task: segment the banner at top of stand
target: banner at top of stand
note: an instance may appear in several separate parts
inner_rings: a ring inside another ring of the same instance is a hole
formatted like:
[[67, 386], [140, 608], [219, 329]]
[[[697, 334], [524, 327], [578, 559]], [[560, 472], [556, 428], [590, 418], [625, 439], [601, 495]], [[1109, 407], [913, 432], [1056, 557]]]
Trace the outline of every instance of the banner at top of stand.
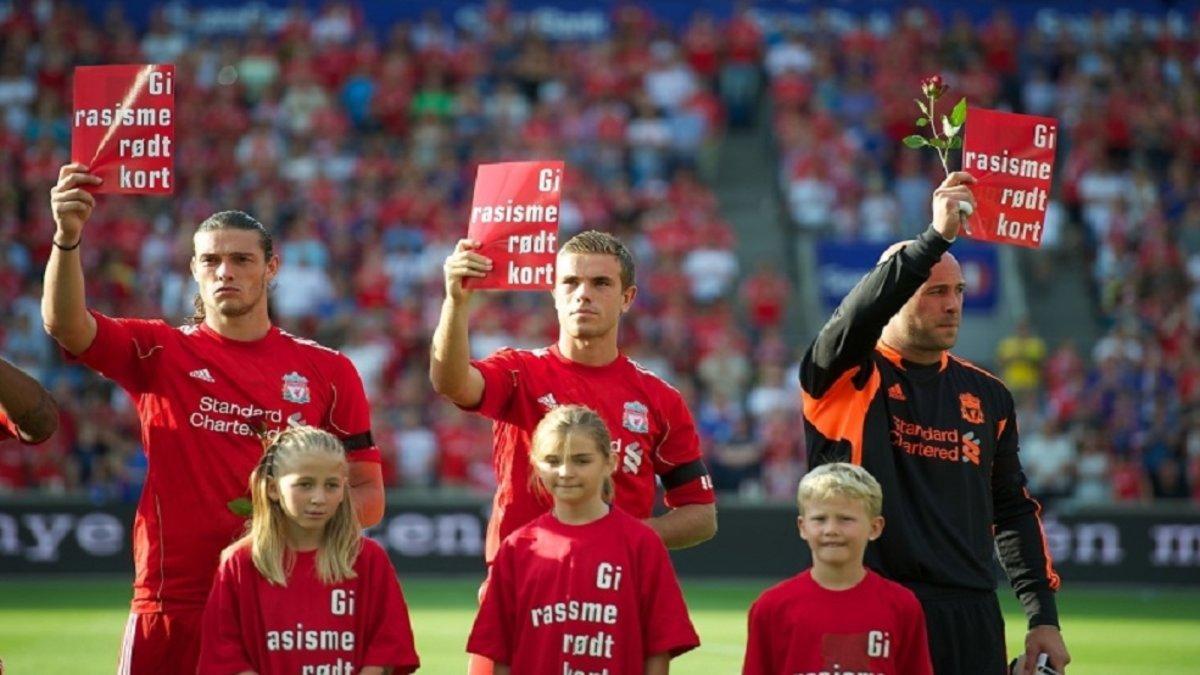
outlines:
[[[322, 0], [208, 0], [204, 2], [126, 3], [122, 9], [140, 31], [148, 27], [152, 13], [161, 10], [169, 23], [194, 35], [247, 34], [253, 31], [277, 32], [291, 20], [296, 6], [305, 9], [313, 19], [330, 4]], [[747, 7], [766, 32], [816, 25], [816, 20], [833, 18], [833, 30], [850, 19], [868, 19], [867, 28], [886, 32], [901, 14], [913, 8], [912, 0], [875, 0], [868, 2], [844, 0], [757, 0]], [[632, 5], [626, 0], [508, 0], [509, 20], [535, 26], [539, 34], [551, 40], [585, 40], [608, 36], [613, 16], [617, 9]], [[479, 0], [442, 0], [419, 2], [361, 2], [352, 4], [363, 25], [379, 30], [401, 21], [415, 24], [431, 11], [456, 27], [473, 32], [487, 29], [487, 4]], [[1060, 27], [1085, 31], [1097, 6], [1089, 0], [1059, 0], [1055, 3], [1033, 2], [1006, 3], [1005, 9], [1018, 26]], [[654, 0], [634, 5], [647, 10], [657, 20], [677, 30], [687, 26], [696, 12], [706, 12], [721, 22], [729, 18], [737, 5], [726, 0]], [[1105, 10], [1168, 19], [1173, 32], [1187, 36], [1200, 0], [1112, 0], [1104, 5]], [[934, 0], [921, 4], [945, 22], [960, 14], [977, 22], [986, 20], [996, 12], [993, 4]], [[90, 15], [99, 22], [113, 4], [110, 0], [82, 0]]]

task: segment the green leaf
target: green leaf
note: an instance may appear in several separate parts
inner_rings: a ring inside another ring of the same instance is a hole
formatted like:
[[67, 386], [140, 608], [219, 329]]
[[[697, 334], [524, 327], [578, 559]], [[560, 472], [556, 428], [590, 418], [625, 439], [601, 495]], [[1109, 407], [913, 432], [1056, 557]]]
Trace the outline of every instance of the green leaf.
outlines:
[[247, 497], [240, 497], [227, 502], [227, 508], [236, 515], [243, 517], [249, 517], [252, 513], [252, 503]]
[[918, 106], [921, 111], [927, 116], [930, 114], [928, 108], [924, 102], [918, 99], [914, 99]]
[[955, 126], [960, 127], [965, 123], [967, 115], [967, 102], [965, 96], [953, 107], [950, 117], [951, 122]]
[[919, 148], [930, 144], [930, 141], [921, 135], [909, 135], [903, 139], [903, 143], [910, 148]]
[[947, 139], [932, 139], [928, 141], [929, 145], [938, 149], [943, 150], [947, 149]]
[[916, 120], [916, 125], [919, 127], [923, 127], [927, 126], [929, 122], [928, 118], [924, 117], [921, 117]]
[[963, 138], [960, 136], [952, 139], [950, 149], [961, 149], [963, 144]]

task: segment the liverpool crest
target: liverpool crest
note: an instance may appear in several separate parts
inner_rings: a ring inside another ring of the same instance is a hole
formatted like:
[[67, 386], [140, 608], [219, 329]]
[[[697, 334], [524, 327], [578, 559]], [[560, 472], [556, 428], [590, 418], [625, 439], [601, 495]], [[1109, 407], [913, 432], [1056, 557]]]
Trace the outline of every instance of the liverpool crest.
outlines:
[[980, 399], [972, 394], [963, 392], [960, 396], [960, 407], [962, 418], [969, 423], [974, 424], [983, 424], [985, 419], [983, 413]]
[[637, 433], [649, 433], [648, 407], [638, 401], [624, 403], [623, 423], [623, 427], [632, 432]]
[[307, 378], [294, 371], [283, 376], [282, 381], [282, 398], [286, 401], [298, 404], [305, 404], [310, 402], [310, 392]]

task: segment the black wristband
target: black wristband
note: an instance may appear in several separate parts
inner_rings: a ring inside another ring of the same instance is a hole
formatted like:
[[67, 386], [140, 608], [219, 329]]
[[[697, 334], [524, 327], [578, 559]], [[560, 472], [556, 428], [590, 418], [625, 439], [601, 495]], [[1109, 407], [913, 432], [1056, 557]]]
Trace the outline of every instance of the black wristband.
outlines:
[[69, 251], [77, 249], [81, 245], [82, 236], [74, 245], [66, 246], [59, 244], [56, 240], [52, 238], [52, 244], [60, 250], [65, 251]]

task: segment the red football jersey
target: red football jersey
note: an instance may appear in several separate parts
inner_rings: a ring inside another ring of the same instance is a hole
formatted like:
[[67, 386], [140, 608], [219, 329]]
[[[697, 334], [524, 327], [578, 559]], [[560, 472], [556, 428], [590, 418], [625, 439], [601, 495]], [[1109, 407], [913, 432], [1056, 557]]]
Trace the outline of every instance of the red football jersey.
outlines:
[[475, 410], [495, 421], [493, 432], [493, 462], [498, 482], [487, 537], [486, 559], [491, 562], [502, 539], [549, 509], [550, 499], [532, 490], [530, 452], [532, 433], [546, 412], [559, 405], [582, 404], [598, 412], [608, 425], [619, 464], [614, 476], [616, 505], [639, 519], [652, 516], [658, 474], [666, 490], [665, 502], [670, 507], [715, 501], [712, 485], [703, 461], [693, 418], [678, 390], [623, 355], [608, 365], [596, 367], [580, 364], [563, 357], [556, 346], [532, 351], [504, 349], [483, 360], [473, 362], [486, 380], [481, 402]]
[[246, 521], [229, 510], [228, 501], [248, 495], [248, 478], [263, 452], [255, 427], [282, 428], [294, 421], [324, 428], [339, 436], [350, 450], [351, 461], [379, 461], [379, 454], [370, 439], [369, 408], [359, 375], [349, 360], [337, 352], [274, 328], [261, 340], [244, 342], [224, 338], [204, 325], [173, 328], [158, 320], [115, 319], [93, 312], [99, 326], [95, 340], [78, 359], [123, 387], [134, 400], [141, 424], [141, 440], [148, 459], [148, 468], [133, 527], [133, 548], [136, 572], [132, 610], [139, 613], [203, 607], [217, 569], [220, 551], [242, 534]]
[[750, 609], [747, 645], [742, 675], [817, 675], [821, 673], [854, 673], [858, 675], [933, 675], [925, 619], [920, 604], [911, 591], [868, 570], [866, 577], [854, 587], [843, 591], [828, 590], [818, 585], [806, 571], [763, 592]]
[[286, 586], [271, 585], [254, 567], [249, 546], [242, 547], [221, 565], [204, 611], [199, 674], [222, 674], [252, 671], [264, 674], [313, 672], [356, 673], [366, 666], [392, 667], [398, 673], [412, 673], [420, 665], [415, 648], [407, 607], [393, 567], [383, 549], [374, 541], [364, 538], [362, 550], [353, 567], [357, 577], [332, 585], [321, 584], [315, 572], [316, 551], [298, 552]]
[[467, 651], [511, 666], [513, 673], [605, 672], [609, 675], [640, 675], [647, 657], [664, 652], [676, 656], [700, 645], [688, 615], [687, 608], [664, 544], [651, 528], [615, 507], [605, 516], [589, 524], [574, 526], [563, 523], [547, 512], [505, 539], [490, 569], [486, 591], [468, 641]]

